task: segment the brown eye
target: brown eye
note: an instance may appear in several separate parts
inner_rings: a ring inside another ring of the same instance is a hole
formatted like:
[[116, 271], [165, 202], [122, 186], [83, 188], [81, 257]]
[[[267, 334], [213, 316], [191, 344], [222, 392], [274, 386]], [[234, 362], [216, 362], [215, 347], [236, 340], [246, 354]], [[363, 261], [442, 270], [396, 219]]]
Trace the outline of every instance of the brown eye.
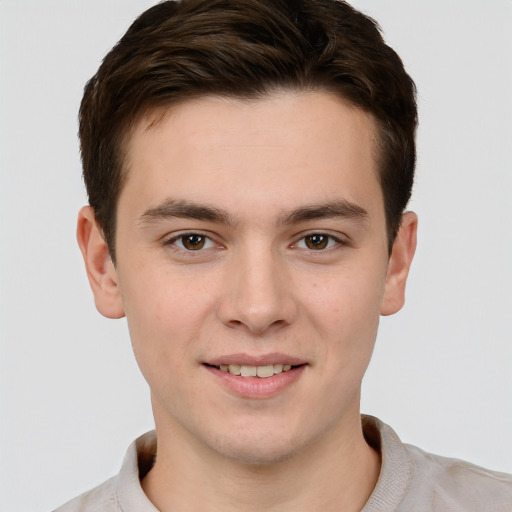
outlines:
[[206, 235], [201, 233], [190, 232], [188, 233], [184, 233], [178, 234], [172, 238], [163, 241], [165, 246], [174, 247], [181, 251], [181, 253], [194, 252], [201, 252], [214, 249], [218, 246], [213, 239]]
[[202, 249], [205, 245], [207, 237], [201, 235], [195, 234], [189, 234], [191, 235], [182, 236], [180, 240], [182, 244], [185, 249], [193, 251]]
[[305, 243], [308, 248], [314, 250], [321, 250], [327, 248], [329, 241], [330, 237], [325, 235], [319, 234], [312, 234], [314, 235], [309, 235], [304, 238]]

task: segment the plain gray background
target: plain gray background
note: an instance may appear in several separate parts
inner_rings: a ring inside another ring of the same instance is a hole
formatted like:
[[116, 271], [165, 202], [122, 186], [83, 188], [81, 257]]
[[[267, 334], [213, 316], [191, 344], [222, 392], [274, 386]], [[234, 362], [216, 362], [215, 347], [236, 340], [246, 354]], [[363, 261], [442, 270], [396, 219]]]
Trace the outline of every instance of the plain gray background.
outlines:
[[[76, 117], [83, 86], [135, 16], [155, 2], [142, 0], [0, 0], [0, 511], [19, 512], [51, 509], [117, 472], [129, 442], [152, 426], [148, 389], [133, 360], [125, 322], [103, 319], [95, 310], [74, 236], [76, 212], [86, 201], [80, 174]], [[427, 2], [407, 0], [357, 0], [352, 3], [380, 21], [388, 42], [398, 51], [419, 87], [418, 179], [410, 207], [420, 215], [419, 245], [409, 284], [407, 306], [396, 316], [383, 319], [375, 353], [363, 389], [363, 411], [377, 415], [395, 428], [403, 440], [437, 453], [467, 459], [487, 467], [512, 472], [512, 341], [511, 328], [512, 176], [510, 158], [512, 139], [512, 2], [508, 0], [438, 0]]]

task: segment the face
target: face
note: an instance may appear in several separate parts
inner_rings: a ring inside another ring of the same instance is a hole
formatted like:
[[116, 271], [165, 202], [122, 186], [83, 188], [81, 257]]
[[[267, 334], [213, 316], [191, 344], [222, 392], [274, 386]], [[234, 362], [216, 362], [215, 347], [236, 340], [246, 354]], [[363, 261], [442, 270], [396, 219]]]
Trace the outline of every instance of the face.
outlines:
[[105, 283], [95, 289], [97, 307], [107, 316], [126, 315], [136, 358], [151, 389], [157, 430], [164, 436], [168, 432], [213, 453], [247, 462], [267, 463], [285, 458], [346, 429], [358, 419], [360, 386], [372, 352], [380, 314], [398, 310], [410, 258], [388, 257], [383, 198], [377, 177], [373, 118], [326, 93], [281, 93], [259, 100], [245, 101], [212, 97], [194, 100], [146, 117], [136, 126], [127, 148], [127, 181], [119, 197], [115, 268], [105, 259], [101, 271]]

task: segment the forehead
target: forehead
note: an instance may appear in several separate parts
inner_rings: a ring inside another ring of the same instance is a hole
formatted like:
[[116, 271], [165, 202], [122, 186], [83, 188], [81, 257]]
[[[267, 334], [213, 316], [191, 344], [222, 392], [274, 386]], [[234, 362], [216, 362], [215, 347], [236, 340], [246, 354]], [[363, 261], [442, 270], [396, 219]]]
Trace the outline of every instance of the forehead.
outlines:
[[375, 149], [376, 127], [372, 116], [327, 92], [279, 92], [260, 99], [249, 100], [215, 97], [205, 97], [181, 103], [149, 113], [136, 124], [126, 146], [127, 179], [119, 200], [134, 191], [141, 208], [149, 203], [159, 203], [169, 196], [206, 203], [221, 201], [226, 206], [241, 210], [246, 206], [271, 205], [285, 209], [294, 208], [297, 202], [309, 203], [342, 199], [356, 203], [365, 202], [365, 209], [372, 206], [382, 210], [383, 203], [378, 182]]

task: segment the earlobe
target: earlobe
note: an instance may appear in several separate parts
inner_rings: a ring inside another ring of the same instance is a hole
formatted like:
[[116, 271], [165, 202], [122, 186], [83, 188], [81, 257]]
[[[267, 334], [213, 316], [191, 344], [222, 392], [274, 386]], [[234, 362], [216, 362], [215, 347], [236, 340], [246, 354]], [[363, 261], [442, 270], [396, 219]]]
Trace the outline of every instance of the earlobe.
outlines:
[[417, 237], [417, 228], [418, 220], [416, 214], [412, 212], [406, 212], [402, 217], [402, 223], [393, 245], [392, 252], [388, 264], [388, 269], [383, 300], [381, 307], [381, 315], [387, 316], [398, 312], [403, 306], [405, 302], [405, 293], [406, 283], [410, 267], [415, 253]]
[[104, 316], [110, 318], [120, 318], [124, 316], [124, 310], [118, 284], [117, 273], [111, 260], [109, 250], [100, 228], [95, 219], [94, 211], [89, 205], [80, 210], [77, 223], [77, 241], [83, 256], [90, 285], [94, 295], [96, 308]]

